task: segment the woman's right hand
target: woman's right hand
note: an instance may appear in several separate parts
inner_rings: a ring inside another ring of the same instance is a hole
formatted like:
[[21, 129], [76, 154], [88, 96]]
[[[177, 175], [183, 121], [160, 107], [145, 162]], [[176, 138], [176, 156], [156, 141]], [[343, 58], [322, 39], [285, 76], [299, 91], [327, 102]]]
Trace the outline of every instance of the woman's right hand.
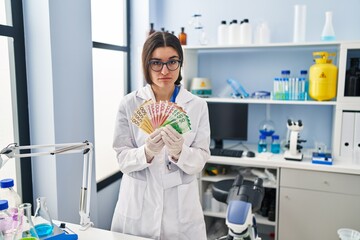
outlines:
[[153, 160], [154, 156], [160, 153], [163, 148], [165, 144], [162, 139], [161, 131], [160, 129], [156, 129], [154, 132], [149, 135], [145, 142], [145, 153], [147, 160], [148, 164], [149, 163]]

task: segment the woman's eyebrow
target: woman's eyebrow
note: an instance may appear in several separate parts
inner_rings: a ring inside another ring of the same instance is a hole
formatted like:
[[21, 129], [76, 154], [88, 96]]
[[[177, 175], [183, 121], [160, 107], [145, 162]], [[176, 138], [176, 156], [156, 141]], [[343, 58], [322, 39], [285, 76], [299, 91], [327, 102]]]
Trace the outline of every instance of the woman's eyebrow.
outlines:
[[[176, 59], [176, 58], [180, 59], [179, 56], [173, 56], [168, 59]], [[150, 60], [156, 60], [160, 61], [163, 59], [157, 58], [150, 58]]]

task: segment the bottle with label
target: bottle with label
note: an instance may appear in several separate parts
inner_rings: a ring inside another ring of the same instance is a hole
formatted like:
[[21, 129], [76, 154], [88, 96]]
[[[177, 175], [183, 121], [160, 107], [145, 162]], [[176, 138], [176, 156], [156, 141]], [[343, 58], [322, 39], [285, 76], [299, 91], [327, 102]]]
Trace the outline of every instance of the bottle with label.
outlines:
[[315, 63], [310, 67], [309, 74], [309, 96], [314, 99], [319, 101], [330, 100], [336, 97], [337, 78], [338, 72], [337, 66], [332, 63], [332, 59], [329, 57], [335, 57], [337, 53], [319, 52], [313, 52]]
[[227, 25], [225, 20], [224, 19], [218, 27], [218, 32], [217, 30], [218, 38], [218, 45], [226, 45], [228, 44], [229, 32], [228, 34], [229, 29], [228, 25]]
[[259, 153], [266, 152], [267, 152], [267, 146], [266, 137], [265, 135], [261, 135], [259, 136], [258, 147], [258, 151]]
[[334, 41], [336, 40], [335, 35], [335, 33], [332, 22], [332, 12], [329, 11], [325, 13], [325, 24], [322, 32], [321, 39], [323, 41]]
[[17, 208], [21, 203], [21, 199], [17, 192], [14, 189], [14, 180], [9, 178], [10, 179], [2, 179], [0, 182], [0, 198], [8, 201], [8, 203], [9, 209], [13, 208]]
[[186, 45], [187, 43], [187, 35], [184, 30], [184, 27], [181, 27], [181, 31], [178, 37], [180, 41], [181, 46], [182, 45]]
[[280, 152], [280, 144], [279, 135], [272, 135], [271, 150], [271, 152], [275, 154], [279, 154]]
[[150, 29], [148, 34], [149, 36], [153, 33], [155, 32], [154, 25], [154, 23], [150, 23]]

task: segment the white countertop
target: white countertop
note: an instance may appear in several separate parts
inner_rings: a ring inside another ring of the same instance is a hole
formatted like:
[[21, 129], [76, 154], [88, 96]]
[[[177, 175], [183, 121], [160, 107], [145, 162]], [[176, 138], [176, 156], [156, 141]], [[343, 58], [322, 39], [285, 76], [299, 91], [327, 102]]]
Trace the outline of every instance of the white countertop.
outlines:
[[256, 153], [256, 156], [253, 158], [244, 157], [240, 158], [232, 157], [216, 156], [212, 156], [208, 162], [209, 163], [230, 165], [241, 166], [263, 167], [272, 168], [288, 168], [308, 170], [319, 171], [331, 172], [360, 175], [360, 165], [348, 163], [335, 160], [332, 165], [314, 164], [312, 163], [310, 158], [306, 157], [301, 161], [285, 160], [282, 154], [260, 154]]
[[[79, 230], [80, 226], [80, 225], [65, 222], [67, 228], [68, 228], [72, 231], [78, 235], [78, 239], [81, 240], [97, 240], [101, 239], [112, 240], [149, 240], [149, 238], [145, 238], [131, 235], [114, 232], [97, 228], [91, 227], [84, 231]], [[59, 225], [63, 221], [54, 221], [55, 224]]]

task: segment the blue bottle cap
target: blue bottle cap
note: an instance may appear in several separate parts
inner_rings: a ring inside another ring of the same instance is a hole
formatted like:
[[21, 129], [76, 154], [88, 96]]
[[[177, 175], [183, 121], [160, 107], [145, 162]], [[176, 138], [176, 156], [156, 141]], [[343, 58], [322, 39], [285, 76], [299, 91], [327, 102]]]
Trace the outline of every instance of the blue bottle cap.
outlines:
[[278, 140], [279, 139], [279, 135], [272, 135], [272, 139], [275, 140], [275, 139]]
[[266, 139], [266, 136], [262, 134], [259, 136], [259, 139], [263, 140]]
[[307, 74], [307, 70], [302, 70], [301, 69], [300, 74]]
[[0, 200], [0, 211], [6, 209], [8, 209], [8, 201], [6, 200]]
[[4, 179], [0, 181], [0, 187], [2, 188], [6, 188], [13, 187], [14, 185], [14, 180], [9, 178], [8, 179]]
[[281, 74], [288, 74], [289, 75], [290, 74], [290, 70], [283, 70], [282, 69]]

